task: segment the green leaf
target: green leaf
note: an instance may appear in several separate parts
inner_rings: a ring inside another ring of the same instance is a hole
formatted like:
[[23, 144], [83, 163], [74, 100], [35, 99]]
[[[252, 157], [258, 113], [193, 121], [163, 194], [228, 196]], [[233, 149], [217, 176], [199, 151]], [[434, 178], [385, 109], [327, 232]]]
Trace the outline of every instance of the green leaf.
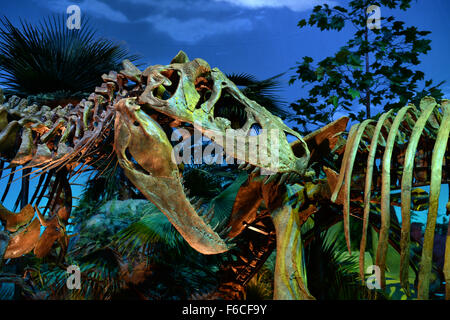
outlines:
[[[334, 106], [333, 112], [339, 108], [354, 109], [357, 99], [361, 100], [361, 93], [370, 90], [371, 102], [370, 108], [384, 104], [386, 111], [399, 105], [415, 102], [416, 98], [429, 94], [437, 98], [442, 97], [442, 92], [439, 87], [427, 88], [431, 82], [425, 82], [426, 88], [420, 91], [417, 86], [426, 78], [424, 73], [415, 67], [420, 64], [421, 55], [427, 53], [430, 49], [430, 39], [425, 38], [430, 32], [421, 30], [414, 26], [408, 27], [403, 21], [397, 20], [395, 15], [384, 17], [383, 24], [381, 30], [372, 30], [366, 41], [366, 21], [365, 12], [367, 3], [359, 1], [349, 1], [346, 6], [337, 6], [332, 9], [326, 5], [315, 7], [308, 19], [299, 22], [299, 25], [305, 25], [307, 20], [309, 25], [314, 26], [321, 30], [341, 30], [347, 20], [351, 21], [357, 29], [347, 39], [346, 44], [340, 48], [335, 54], [325, 58], [314, 65], [311, 58], [305, 57], [302, 64], [298, 66], [296, 79], [301, 80], [303, 86], [312, 85], [305, 100], [313, 98], [319, 98], [317, 102], [310, 103], [309, 109], [303, 106], [294, 110], [301, 119], [299, 123], [303, 124], [318, 123], [322, 120], [329, 121], [329, 105], [324, 108], [319, 107], [325, 102]], [[398, 9], [405, 10], [409, 7], [411, 0], [398, 0], [394, 1], [386, 0], [379, 4], [394, 10]], [[362, 112], [357, 115], [353, 113], [352, 117], [367, 117]], [[366, 61], [369, 65], [367, 71]]]
[[298, 26], [301, 28], [306, 26], [307, 22], [305, 19], [303, 19], [298, 22]]
[[356, 97], [360, 97], [360, 92], [357, 90], [350, 88], [348, 91], [348, 95], [349, 93], [352, 97], [352, 99], [355, 99]]
[[320, 67], [319, 66], [316, 70], [316, 74], [317, 78], [318, 81], [322, 80], [325, 72], [324, 68]]
[[340, 99], [336, 96], [331, 96], [328, 101], [329, 103], [333, 104], [333, 105], [336, 109], [338, 105], [338, 99]]

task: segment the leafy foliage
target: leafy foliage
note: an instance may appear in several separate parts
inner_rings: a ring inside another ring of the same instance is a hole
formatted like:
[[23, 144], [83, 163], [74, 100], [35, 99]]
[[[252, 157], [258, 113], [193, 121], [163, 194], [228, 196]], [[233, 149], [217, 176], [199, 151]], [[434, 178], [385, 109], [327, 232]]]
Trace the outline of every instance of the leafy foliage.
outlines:
[[1, 19], [0, 36], [0, 74], [2, 79], [1, 84], [6, 86], [9, 93], [26, 96], [35, 95], [45, 100], [52, 96], [57, 98], [80, 97], [84, 93], [93, 91], [96, 85], [102, 82], [101, 75], [110, 71], [119, 69], [121, 61], [126, 58], [132, 61], [136, 60], [137, 56], [130, 56], [125, 48], [106, 39], [96, 39], [94, 30], [84, 21], [79, 30], [71, 30], [66, 27], [64, 17], [53, 16], [44, 20], [38, 25], [34, 25], [21, 21], [20, 27], [16, 27], [5, 17]]
[[126, 255], [132, 255], [143, 247], [145, 252], [153, 251], [152, 246], [162, 245], [169, 249], [173, 249], [180, 252], [186, 248], [186, 244], [181, 236], [166, 217], [152, 204], [148, 203], [145, 207], [143, 217], [139, 220], [120, 232], [116, 241], [119, 246], [119, 250]]
[[64, 265], [41, 264], [39, 268], [33, 270], [32, 274], [41, 292], [48, 292], [51, 299], [68, 299], [73, 300], [96, 299], [110, 299], [127, 285], [121, 276], [120, 259], [111, 248], [106, 247], [93, 250], [87, 254], [78, 256], [74, 255], [68, 262], [79, 267], [81, 275], [81, 280], [82, 284], [80, 290], [69, 290], [66, 284], [68, 276], [66, 266]]
[[273, 276], [268, 269], [263, 267], [249, 282], [246, 287], [246, 300], [269, 300], [273, 298]]
[[276, 259], [276, 250], [274, 250], [270, 256], [269, 256], [264, 264], [258, 272], [248, 283], [246, 287], [246, 300], [269, 300], [273, 299], [274, 283], [274, 274]]
[[149, 202], [145, 207], [143, 217], [118, 234], [113, 244], [128, 262], [140, 255], [147, 257], [152, 273], [140, 288], [145, 294], [158, 299], [187, 299], [192, 295], [212, 291], [218, 284], [217, 272], [222, 261], [227, 257], [228, 253], [210, 256], [201, 254], [190, 247], [164, 215]]
[[227, 74], [227, 76], [235, 85], [239, 87], [243, 94], [248, 98], [258, 103], [272, 113], [282, 118], [286, 118], [287, 113], [284, 107], [284, 103], [276, 93], [281, 89], [281, 85], [278, 79], [285, 74], [284, 73], [276, 75], [264, 80], [257, 80], [253, 75], [242, 73], [238, 74], [235, 73], [231, 74]]
[[[337, 6], [332, 8], [328, 5], [316, 6], [308, 20], [304, 19], [298, 22], [298, 27], [314, 26], [323, 31], [342, 31], [348, 24], [357, 29], [350, 40], [333, 55], [325, 58], [315, 65], [311, 57], [305, 56], [296, 68], [296, 75], [291, 77], [290, 84], [298, 80], [310, 87], [308, 97], [300, 99], [291, 105], [297, 116], [293, 119], [303, 127], [304, 131], [310, 131], [306, 124], [322, 125], [331, 121], [334, 114], [340, 111], [348, 113], [351, 119], [360, 121], [365, 118], [370, 118], [375, 107], [383, 105], [385, 111], [392, 109], [397, 110], [410, 102], [417, 102], [426, 95], [441, 99], [443, 94], [439, 88], [444, 82], [434, 85], [432, 80], [425, 80], [425, 74], [416, 68], [420, 63], [420, 55], [429, 53], [431, 41], [425, 37], [431, 32], [419, 30], [416, 26], [407, 27], [404, 22], [395, 20], [394, 16], [381, 17], [381, 28], [369, 30], [366, 24], [368, 20], [367, 8], [372, 5], [394, 9], [405, 10], [410, 7], [411, 0], [383, 0], [379, 1], [355, 0], [348, 3], [348, 8]], [[424, 81], [424, 86], [421, 90], [417, 86]], [[364, 105], [366, 110], [360, 110], [360, 105]]]
[[189, 195], [192, 197], [211, 198], [219, 194], [222, 189], [222, 185], [226, 182], [226, 177], [220, 174], [220, 169], [225, 170], [227, 169], [218, 165], [193, 164], [191, 165], [184, 165], [183, 178], [184, 183], [183, 184], [185, 188], [189, 190]]
[[329, 231], [317, 233], [312, 241], [305, 248], [305, 258], [306, 272], [308, 276], [308, 289], [315, 298], [319, 300], [340, 299], [345, 300], [360, 299], [366, 297], [365, 287], [361, 285], [358, 272], [358, 260], [356, 255], [349, 256], [344, 242], [340, 241], [336, 241], [336, 232], [329, 228]]

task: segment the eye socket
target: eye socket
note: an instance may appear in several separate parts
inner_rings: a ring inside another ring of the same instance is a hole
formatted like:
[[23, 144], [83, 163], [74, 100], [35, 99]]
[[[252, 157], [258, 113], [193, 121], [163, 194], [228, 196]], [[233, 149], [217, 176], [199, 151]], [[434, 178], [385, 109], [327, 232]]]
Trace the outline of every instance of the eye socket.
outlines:
[[161, 74], [170, 80], [171, 84], [172, 85], [168, 86], [161, 85], [153, 90], [153, 95], [158, 98], [163, 100], [167, 100], [171, 98], [175, 93], [178, 88], [178, 87], [180, 80], [180, 75], [179, 71], [172, 69], [168, 69], [170, 70], [164, 70], [160, 72]]
[[133, 125], [136, 126], [140, 126], [140, 124], [137, 120], [135, 121], [134, 121]]
[[201, 108], [202, 104], [210, 99], [212, 94], [213, 86], [214, 82], [211, 78], [210, 72], [200, 74], [195, 80], [194, 83], [196, 90], [200, 95], [200, 98], [196, 106], [197, 109]]

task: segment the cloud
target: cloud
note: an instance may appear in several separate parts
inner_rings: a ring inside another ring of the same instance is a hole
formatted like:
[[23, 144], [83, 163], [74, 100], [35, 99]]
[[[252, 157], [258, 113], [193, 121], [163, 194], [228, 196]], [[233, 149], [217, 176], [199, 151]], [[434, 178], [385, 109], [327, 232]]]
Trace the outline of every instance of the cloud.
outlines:
[[[193, 44], [207, 37], [223, 34], [228, 34], [240, 31], [248, 31], [252, 29], [252, 23], [250, 19], [227, 15], [223, 21], [219, 21], [210, 15], [200, 14], [203, 12], [216, 12], [218, 8], [224, 6], [229, 7], [229, 4], [220, 4], [212, 1], [198, 0], [179, 0], [163, 1], [141, 0], [127, 0], [128, 5], [152, 7], [158, 8], [153, 13], [143, 18], [130, 20], [122, 11], [113, 8], [113, 3], [107, 3], [96, 0], [84, 0], [76, 4], [80, 7], [82, 15], [87, 14], [93, 17], [121, 23], [146, 23], [153, 29], [166, 34], [175, 41], [191, 44]], [[75, 3], [69, 0], [51, 0], [46, 2], [38, 2], [54, 12], [65, 13], [68, 6]], [[229, 8], [229, 12], [235, 15], [235, 12]], [[125, 0], [120, 0], [120, 2], [125, 2]]]
[[293, 11], [299, 12], [309, 10], [315, 6], [327, 3], [331, 5], [336, 5], [338, 1], [314, 0], [213, 0], [219, 2], [225, 2], [233, 5], [247, 8], [251, 9], [274, 8], [287, 8]]
[[45, 2], [39, 1], [38, 3], [44, 5], [52, 11], [65, 14], [67, 7], [74, 4], [79, 6], [81, 10], [81, 16], [86, 13], [91, 15], [97, 18], [105, 19], [121, 23], [126, 23], [130, 21], [121, 11], [113, 9], [105, 3], [97, 0], [85, 0], [79, 3], [74, 3], [73, 1], [65, 0], [51, 0]]
[[184, 20], [176, 18], [159, 15], [160, 16], [154, 16], [148, 17], [147, 21], [158, 31], [169, 33], [170, 37], [177, 41], [192, 44], [196, 43], [205, 38], [208, 37], [220, 34], [228, 34], [240, 31], [248, 31], [252, 29], [252, 23], [249, 19], [243, 18], [239, 18], [223, 21], [208, 20], [204, 18], [193, 18], [188, 20]]
[[[67, 6], [76, 4], [80, 7], [82, 15], [87, 14], [93, 17], [119, 23], [145, 23], [152, 29], [166, 34], [175, 41], [190, 44], [196, 43], [206, 38], [218, 35], [225, 35], [234, 33], [251, 31], [257, 21], [261, 19], [261, 15], [248, 10], [286, 8], [296, 12], [310, 9], [314, 6], [325, 2], [332, 3], [336, 1], [314, 0], [194, 0], [119, 0], [107, 2], [102, 0], [84, 0], [76, 2], [69, 0], [52, 0], [44, 1], [32, 0], [39, 4], [47, 7], [54, 12], [66, 13]], [[149, 15], [131, 19], [126, 16], [127, 12], [117, 8], [124, 8], [125, 3], [135, 11], [141, 8], [146, 12], [150, 11]], [[237, 6], [241, 10], [236, 10]]]
[[81, 10], [87, 10], [87, 12], [98, 17], [107, 19], [108, 20], [123, 23], [129, 22], [128, 18], [121, 11], [113, 9], [105, 3], [95, 0], [84, 0], [80, 5]]

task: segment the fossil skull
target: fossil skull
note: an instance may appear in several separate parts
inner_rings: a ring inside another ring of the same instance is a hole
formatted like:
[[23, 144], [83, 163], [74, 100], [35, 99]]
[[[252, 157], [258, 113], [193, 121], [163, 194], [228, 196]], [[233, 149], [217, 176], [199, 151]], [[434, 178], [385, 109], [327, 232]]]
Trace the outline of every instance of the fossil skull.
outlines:
[[[201, 59], [189, 60], [184, 53], [180, 52], [169, 65], [157, 65], [149, 67], [136, 77], [142, 82], [143, 91], [139, 96], [120, 100], [116, 105], [115, 136], [115, 146], [119, 161], [127, 176], [138, 189], [165, 214], [174, 226], [191, 246], [198, 251], [205, 254], [216, 254], [228, 250], [227, 244], [211, 226], [196, 211], [184, 192], [179, 171], [173, 156], [173, 148], [165, 131], [159, 123], [160, 116], [169, 119], [171, 128], [186, 123], [223, 148], [227, 157], [233, 158], [239, 163], [250, 165], [273, 174], [281, 173], [303, 175], [307, 167], [310, 155], [306, 144], [300, 135], [288, 127], [277, 117], [255, 102], [245, 97], [239, 89], [217, 68], [211, 69], [207, 62]], [[286, 135], [292, 136], [297, 140], [290, 144]]]

